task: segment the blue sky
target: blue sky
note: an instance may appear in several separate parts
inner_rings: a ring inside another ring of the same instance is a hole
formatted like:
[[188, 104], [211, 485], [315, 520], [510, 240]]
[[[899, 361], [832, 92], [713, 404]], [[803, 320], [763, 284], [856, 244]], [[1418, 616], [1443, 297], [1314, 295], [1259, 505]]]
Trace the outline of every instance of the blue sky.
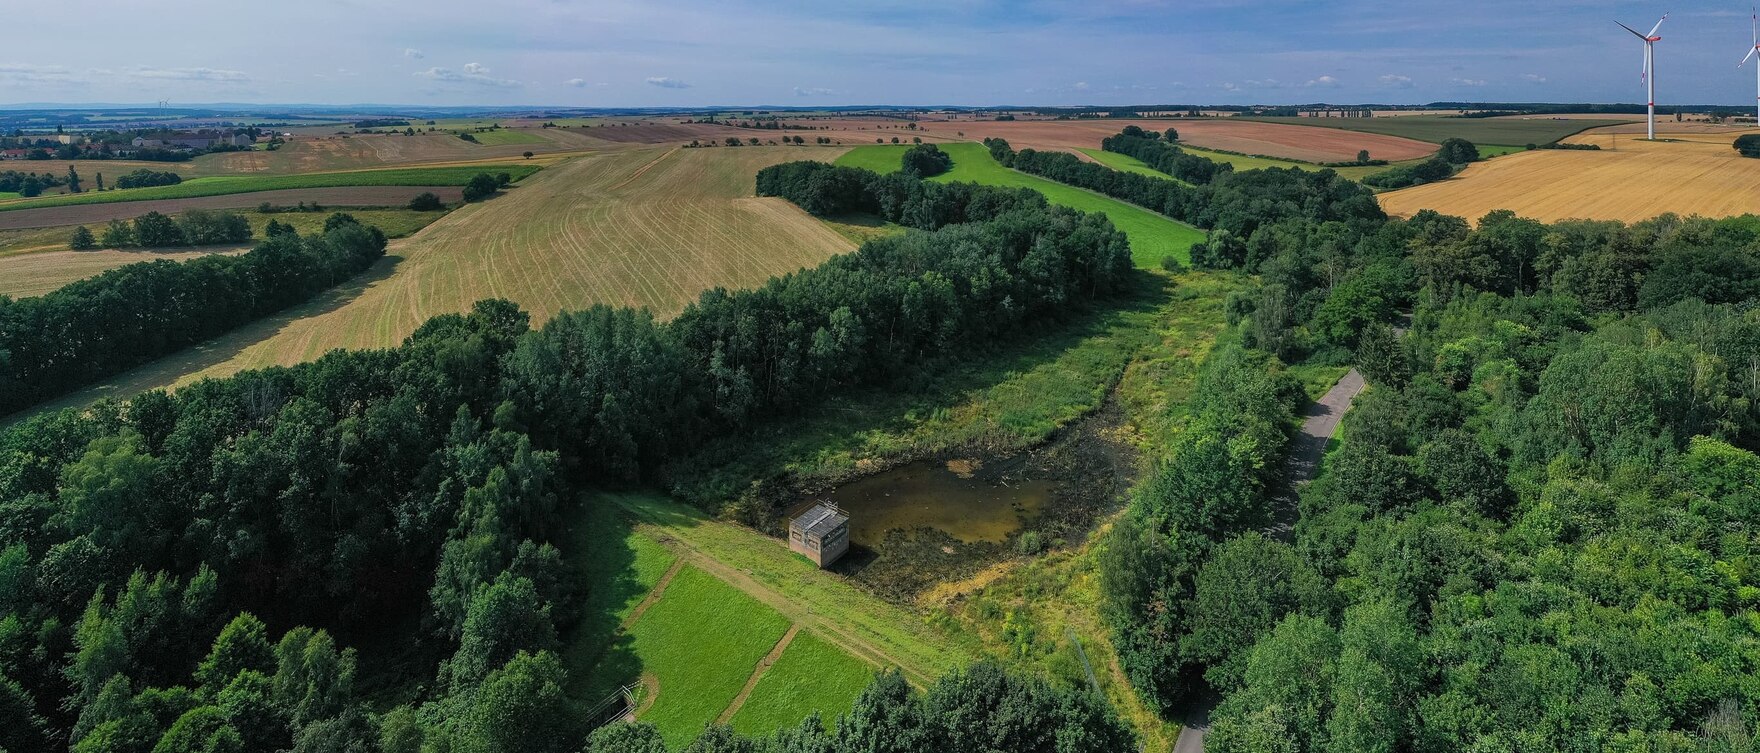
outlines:
[[1555, 2], [1502, 0], [1318, 1], [1171, 0], [910, 0], [863, 2], [772, 0], [431, 0], [392, 3], [356, 0], [255, 3], [184, 0], [151, 13], [120, 0], [62, 0], [7, 9], [8, 44], [0, 49], [0, 102], [125, 102], [400, 103], [437, 105], [686, 106], [717, 104], [1047, 104], [1507, 101], [1641, 101], [1641, 43], [1613, 24], [1615, 17], [1643, 31], [1665, 10], [1673, 12], [1659, 44], [1659, 102], [1752, 104], [1754, 73], [1734, 66], [1750, 45], [1749, 6], [1730, 3]]

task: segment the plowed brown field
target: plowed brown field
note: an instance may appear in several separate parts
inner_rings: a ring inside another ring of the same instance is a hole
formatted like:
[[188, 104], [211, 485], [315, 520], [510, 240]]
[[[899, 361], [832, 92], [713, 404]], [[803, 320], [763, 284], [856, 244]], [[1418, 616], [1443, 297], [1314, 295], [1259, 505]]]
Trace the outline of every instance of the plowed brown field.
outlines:
[[[1171, 127], [1178, 129], [1181, 140], [1198, 147], [1312, 162], [1333, 162], [1354, 160], [1359, 150], [1368, 150], [1374, 158], [1398, 161], [1423, 157], [1436, 152], [1436, 145], [1404, 138], [1336, 129], [1224, 119], [1160, 120], [1105, 120], [978, 122], [959, 123], [957, 127], [970, 140], [1001, 136], [1016, 148], [1059, 149], [1097, 148], [1105, 137], [1118, 133], [1124, 126], [1135, 124], [1147, 130], [1161, 131]], [[946, 136], [955, 124], [935, 124], [932, 128], [936, 136]]]

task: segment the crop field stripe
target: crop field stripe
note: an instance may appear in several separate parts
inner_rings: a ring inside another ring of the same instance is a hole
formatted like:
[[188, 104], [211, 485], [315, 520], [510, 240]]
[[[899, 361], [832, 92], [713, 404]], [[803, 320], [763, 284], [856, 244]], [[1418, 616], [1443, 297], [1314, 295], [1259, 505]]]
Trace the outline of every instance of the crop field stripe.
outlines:
[[1439, 143], [1451, 137], [1459, 137], [1475, 143], [1502, 144], [1552, 143], [1594, 128], [1627, 121], [1606, 119], [1551, 119], [1540, 116], [1529, 118], [1466, 118], [1442, 116], [1399, 116], [1395, 117], [1355, 118], [1244, 117], [1241, 120], [1343, 130], [1394, 136], [1435, 143]]

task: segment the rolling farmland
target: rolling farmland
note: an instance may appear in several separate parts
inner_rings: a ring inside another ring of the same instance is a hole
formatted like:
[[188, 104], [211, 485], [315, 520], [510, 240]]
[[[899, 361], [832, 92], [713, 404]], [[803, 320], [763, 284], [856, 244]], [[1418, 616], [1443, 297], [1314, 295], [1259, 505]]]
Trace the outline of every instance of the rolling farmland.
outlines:
[[[0, 294], [16, 298], [43, 294], [74, 281], [128, 264], [157, 260], [181, 261], [215, 253], [227, 253], [244, 250], [248, 245], [193, 248], [72, 251], [67, 248], [72, 227], [62, 226], [24, 230], [0, 231]], [[441, 212], [420, 212], [403, 209], [358, 209], [347, 212], [362, 222], [380, 228], [389, 238], [401, 238], [414, 233], [442, 216]], [[320, 232], [331, 212], [261, 214], [253, 212], [242, 214], [252, 225], [254, 238], [264, 238], [264, 227], [271, 219], [292, 226], [303, 235]]]
[[[1175, 221], [1152, 211], [1095, 193], [1009, 169], [996, 162], [982, 144], [962, 142], [941, 145], [954, 159], [954, 169], [931, 180], [942, 182], [971, 182], [989, 185], [1030, 188], [1041, 192], [1054, 204], [1107, 215], [1114, 225], [1129, 236], [1134, 260], [1139, 267], [1157, 266], [1167, 254], [1188, 262], [1191, 245], [1205, 239], [1203, 231]], [[854, 148], [837, 160], [838, 165], [860, 167], [884, 173], [900, 170], [900, 159], [908, 145], [874, 145]]]
[[281, 190], [362, 186], [462, 186], [479, 173], [509, 173], [516, 181], [537, 171], [539, 166], [519, 163], [492, 163], [479, 165], [426, 167], [280, 175], [243, 175], [204, 177], [186, 180], [175, 185], [39, 197], [0, 202], [0, 213], [38, 208], [216, 196]]
[[279, 207], [293, 207], [310, 201], [326, 207], [394, 207], [407, 205], [411, 198], [424, 192], [435, 193], [444, 203], [454, 203], [462, 200], [462, 190], [455, 186], [345, 186], [328, 188], [290, 189], [197, 197], [88, 204], [66, 204], [58, 206], [0, 211], [0, 231], [71, 226], [82, 224], [95, 227], [112, 219], [131, 219], [152, 211], [174, 214], [194, 209], [232, 209], [255, 208], [266, 202]]
[[[1374, 118], [1251, 118], [1259, 122], [1333, 129], [1372, 134], [1378, 134], [1435, 143], [1454, 137], [1462, 138], [1477, 144], [1515, 146], [1552, 143], [1588, 129], [1607, 124], [1608, 120], [1537, 116], [1485, 118], [1466, 118], [1423, 115], [1417, 116]], [[1402, 159], [1370, 150], [1379, 158]]]
[[1209, 118], [1205, 119], [1120, 120], [1110, 119], [1051, 121], [979, 122], [958, 125], [965, 138], [976, 140], [989, 137], [1003, 137], [1017, 149], [1025, 148], [1073, 150], [1099, 147], [1102, 140], [1133, 124], [1148, 130], [1162, 131], [1170, 127], [1178, 129], [1181, 141], [1199, 147], [1315, 163], [1353, 160], [1360, 150], [1368, 150], [1376, 158], [1396, 161], [1425, 157], [1435, 151], [1435, 145], [1397, 135], [1310, 128], [1307, 123], [1282, 122], [1274, 123], [1236, 118]]
[[1587, 219], [1638, 221], [1669, 212], [1718, 217], [1760, 212], [1760, 160], [1743, 159], [1729, 145], [1732, 135], [1680, 135], [1677, 142], [1646, 142], [1629, 138], [1619, 139], [1617, 150], [1611, 150], [1613, 136], [1600, 134], [1575, 137], [1573, 141], [1602, 144], [1604, 151], [1535, 151], [1511, 155], [1472, 165], [1453, 179], [1383, 194], [1380, 202], [1389, 213], [1406, 217], [1425, 208], [1474, 220], [1495, 209], [1507, 209], [1538, 220]]
[[433, 315], [465, 310], [482, 298], [504, 297], [519, 303], [539, 323], [563, 310], [584, 308], [596, 303], [648, 307], [663, 317], [677, 312], [709, 286], [749, 287], [853, 249], [855, 244], [784, 200], [752, 197], [755, 172], [766, 165], [819, 153], [795, 148], [746, 148], [734, 149], [642, 149], [599, 153], [545, 171], [493, 200], [460, 208], [406, 241], [395, 243], [378, 265], [316, 301], [235, 331], [220, 339], [118, 377], [106, 386], [77, 392], [54, 405], [82, 404], [106, 395], [122, 395], [263, 366], [299, 363], [337, 347], [364, 348], [393, 346]]

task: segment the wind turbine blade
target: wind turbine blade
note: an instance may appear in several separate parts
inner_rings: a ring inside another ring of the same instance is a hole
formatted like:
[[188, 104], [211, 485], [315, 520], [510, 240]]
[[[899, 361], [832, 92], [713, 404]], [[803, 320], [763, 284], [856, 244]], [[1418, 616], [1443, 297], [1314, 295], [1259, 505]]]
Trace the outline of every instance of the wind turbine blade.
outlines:
[[1748, 61], [1754, 57], [1757, 51], [1760, 51], [1760, 46], [1749, 49], [1748, 53], [1737, 66], [1740, 67], [1744, 66]]
[[1623, 28], [1634, 35], [1642, 39], [1646, 39], [1645, 35], [1642, 34], [1620, 22], [1616, 21], [1616, 24]]
[[1668, 14], [1665, 14], [1657, 23], [1646, 37], [1647, 38], [1656, 36], [1656, 34], [1660, 27], [1668, 18]]
[[1754, 46], [1760, 48], [1760, 6], [1751, 6], [1751, 16]]

